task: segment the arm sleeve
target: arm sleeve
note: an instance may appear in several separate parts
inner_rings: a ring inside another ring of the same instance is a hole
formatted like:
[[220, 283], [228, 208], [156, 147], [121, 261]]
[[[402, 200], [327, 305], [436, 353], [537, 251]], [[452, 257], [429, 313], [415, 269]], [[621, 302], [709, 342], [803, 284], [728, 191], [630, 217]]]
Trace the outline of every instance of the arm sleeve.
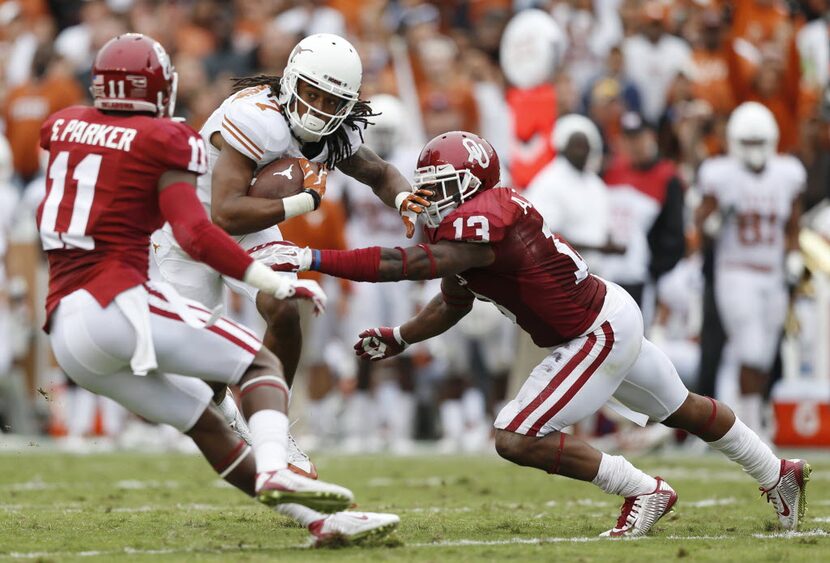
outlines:
[[684, 204], [682, 184], [676, 176], [669, 180], [666, 193], [666, 198], [660, 213], [654, 223], [648, 234], [648, 241], [651, 254], [651, 260], [649, 268], [652, 278], [656, 280], [675, 266], [683, 256], [685, 252], [685, 239], [683, 215]]
[[253, 259], [223, 231], [209, 220], [204, 209], [198, 199], [192, 185], [183, 182], [170, 185], [159, 193], [159, 207], [164, 218], [171, 226], [175, 237], [180, 246], [194, 259], [205, 263], [222, 274], [242, 280]]

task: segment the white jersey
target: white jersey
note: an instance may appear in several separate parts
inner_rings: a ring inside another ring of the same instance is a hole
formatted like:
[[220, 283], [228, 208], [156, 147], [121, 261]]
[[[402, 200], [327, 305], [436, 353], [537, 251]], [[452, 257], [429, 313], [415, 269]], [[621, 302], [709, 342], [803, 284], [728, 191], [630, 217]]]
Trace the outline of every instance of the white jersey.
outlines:
[[[198, 178], [197, 190], [200, 199], [209, 211], [211, 198], [212, 169], [219, 155], [220, 151], [211, 144], [210, 139], [214, 133], [219, 132], [224, 142], [255, 162], [257, 171], [274, 160], [287, 157], [303, 157], [300, 142], [292, 134], [289, 125], [282, 112], [282, 108], [268, 86], [263, 85], [244, 89], [226, 99], [211, 115], [200, 131], [208, 150], [208, 172]], [[344, 125], [348, 134], [353, 154], [362, 143], [359, 132]], [[308, 160], [320, 163], [325, 162], [328, 156], [328, 149], [324, 142], [321, 152]]]
[[783, 275], [785, 248], [785, 228], [792, 211], [793, 202], [804, 188], [806, 172], [802, 164], [794, 156], [776, 155], [769, 160], [761, 173], [754, 173], [738, 160], [732, 157], [718, 157], [707, 159], [700, 168], [699, 181], [703, 194], [716, 197], [719, 208], [724, 217], [724, 224], [716, 242], [717, 269], [738, 267]]
[[649, 281], [649, 266], [651, 259], [651, 252], [648, 241], [648, 234], [661, 210], [660, 203], [652, 197], [629, 185], [609, 186], [608, 195], [610, 214], [609, 229], [611, 241], [627, 250], [622, 255], [610, 254], [603, 256], [601, 275], [605, 278], [620, 284], [643, 284]]

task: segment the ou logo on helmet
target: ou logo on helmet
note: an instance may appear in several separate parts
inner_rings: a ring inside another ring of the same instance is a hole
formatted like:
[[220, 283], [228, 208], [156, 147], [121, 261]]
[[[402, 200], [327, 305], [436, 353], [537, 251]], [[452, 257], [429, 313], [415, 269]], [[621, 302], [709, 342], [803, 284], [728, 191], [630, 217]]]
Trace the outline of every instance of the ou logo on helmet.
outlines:
[[472, 139], [465, 137], [461, 142], [468, 152], [468, 162], [477, 162], [481, 167], [485, 168], [489, 166], [490, 160], [486, 150], [480, 143]]

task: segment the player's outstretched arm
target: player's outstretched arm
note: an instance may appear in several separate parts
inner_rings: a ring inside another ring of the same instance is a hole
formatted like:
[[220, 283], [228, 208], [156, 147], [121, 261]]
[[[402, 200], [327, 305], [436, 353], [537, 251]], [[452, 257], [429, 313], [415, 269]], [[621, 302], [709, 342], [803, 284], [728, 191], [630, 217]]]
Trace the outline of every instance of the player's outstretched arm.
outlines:
[[453, 326], [471, 310], [474, 297], [470, 291], [459, 284], [458, 279], [454, 277], [446, 277], [442, 280], [441, 293], [433, 298], [415, 317], [398, 327], [380, 327], [368, 329], [360, 333], [358, 342], [354, 346], [356, 354], [362, 358], [374, 361], [385, 359], [401, 353], [411, 344], [423, 341], [443, 333]]
[[487, 244], [442, 241], [436, 244], [420, 244], [416, 246], [404, 248], [389, 248], [373, 247], [349, 250], [331, 250], [299, 249], [296, 257], [290, 259], [292, 263], [290, 269], [297, 271], [314, 270], [334, 276], [355, 281], [384, 282], [406, 280], [423, 280], [440, 278], [460, 273], [472, 268], [485, 267], [493, 263], [495, 256], [493, 249]]
[[400, 330], [402, 338], [409, 344], [423, 341], [441, 334], [447, 331], [469, 313], [472, 308], [474, 296], [468, 289], [460, 285], [456, 276], [442, 278], [441, 293], [437, 295], [413, 318], [401, 325]]
[[396, 207], [396, 198], [399, 193], [404, 192], [410, 193], [412, 189], [409, 183], [396, 167], [381, 158], [374, 151], [362, 144], [353, 155], [337, 164], [338, 168], [344, 173], [369, 186], [380, 199], [387, 205], [391, 207]]
[[403, 223], [406, 229], [406, 236], [411, 239], [414, 235], [417, 217], [429, 203], [423, 196], [432, 194], [419, 189], [415, 194], [409, 183], [396, 167], [379, 157], [374, 151], [363, 145], [354, 154], [337, 165], [342, 172], [371, 187], [375, 194], [387, 205], [396, 209], [401, 215]]

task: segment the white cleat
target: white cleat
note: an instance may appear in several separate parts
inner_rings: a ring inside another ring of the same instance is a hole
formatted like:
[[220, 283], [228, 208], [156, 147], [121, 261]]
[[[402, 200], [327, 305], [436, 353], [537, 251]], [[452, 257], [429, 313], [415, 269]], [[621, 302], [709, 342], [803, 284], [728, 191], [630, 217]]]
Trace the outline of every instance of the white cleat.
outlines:
[[761, 489], [762, 494], [766, 495], [768, 502], [772, 503], [776, 511], [781, 526], [787, 530], [797, 530], [799, 523], [806, 511], [806, 483], [810, 480], [811, 467], [803, 460], [798, 459], [788, 460], [782, 459], [781, 464], [779, 480], [777, 484], [768, 490]]
[[399, 525], [400, 519], [396, 514], [345, 511], [336, 513], [311, 523], [308, 527], [309, 531], [314, 537], [316, 546], [323, 546], [330, 542], [359, 543], [368, 539], [380, 539], [392, 532]]
[[677, 501], [677, 494], [661, 477], [656, 477], [657, 485], [656, 489], [650, 493], [626, 498], [622, 506], [620, 515], [615, 527], [601, 534], [600, 537], [638, 537], [647, 534], [660, 518], [669, 512]]
[[315, 466], [311, 461], [308, 455], [300, 449], [292, 434], [289, 431], [288, 438], [288, 444], [287, 455], [288, 467], [297, 474], [312, 479], [318, 479], [318, 474]]
[[341, 486], [307, 478], [296, 473], [289, 468], [257, 474], [255, 493], [257, 500], [269, 506], [273, 506], [281, 504], [299, 504], [320, 512], [327, 513], [337, 512], [348, 508], [353, 502], [354, 498], [352, 492]]

